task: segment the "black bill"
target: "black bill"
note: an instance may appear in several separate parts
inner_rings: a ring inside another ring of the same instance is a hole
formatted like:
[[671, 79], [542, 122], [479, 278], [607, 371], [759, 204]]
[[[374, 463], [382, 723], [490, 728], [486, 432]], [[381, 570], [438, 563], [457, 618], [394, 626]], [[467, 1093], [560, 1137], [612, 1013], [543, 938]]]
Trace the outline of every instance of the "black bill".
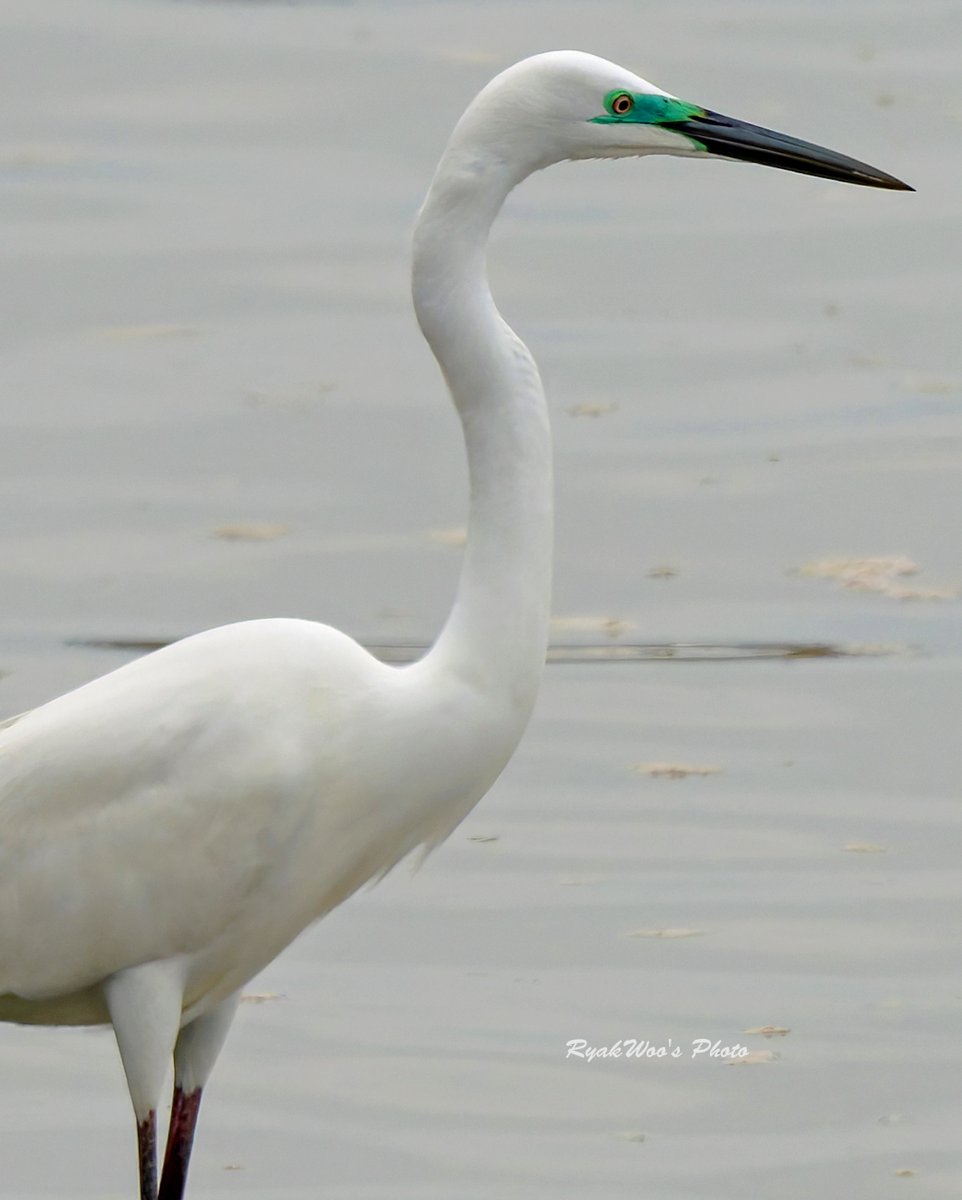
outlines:
[[912, 187], [892, 176], [862, 162], [814, 144], [707, 110], [684, 121], [665, 123], [661, 127], [672, 129], [698, 142], [710, 153], [727, 158], [752, 162], [818, 177], [885, 189], [914, 191]]

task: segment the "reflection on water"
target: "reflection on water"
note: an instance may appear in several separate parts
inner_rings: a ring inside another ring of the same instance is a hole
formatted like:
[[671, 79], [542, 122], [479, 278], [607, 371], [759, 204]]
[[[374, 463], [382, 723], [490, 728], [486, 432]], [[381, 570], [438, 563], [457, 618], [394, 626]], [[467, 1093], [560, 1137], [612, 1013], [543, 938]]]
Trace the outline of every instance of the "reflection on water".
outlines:
[[[547, 663], [611, 663], [668, 661], [687, 662], [720, 662], [759, 659], [816, 659], [894, 655], [908, 652], [906, 647], [874, 645], [834, 645], [822, 643], [731, 643], [727, 644], [695, 643], [609, 644], [558, 644], [549, 646], [546, 658]], [[365, 648], [375, 657], [386, 663], [401, 664], [418, 661], [431, 647], [423, 643], [386, 644], [382, 643], [365, 643]], [[151, 652], [173, 643], [154, 639], [76, 639], [70, 645], [138, 654]]]

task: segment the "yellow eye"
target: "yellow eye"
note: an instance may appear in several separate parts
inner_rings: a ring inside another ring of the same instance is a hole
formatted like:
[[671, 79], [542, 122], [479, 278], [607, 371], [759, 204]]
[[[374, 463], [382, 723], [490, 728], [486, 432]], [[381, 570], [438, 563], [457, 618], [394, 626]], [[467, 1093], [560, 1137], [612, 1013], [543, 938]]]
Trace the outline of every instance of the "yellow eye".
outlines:
[[634, 106], [634, 101], [632, 96], [628, 93], [622, 92], [613, 96], [610, 101], [610, 111], [617, 116], [623, 116], [631, 112]]

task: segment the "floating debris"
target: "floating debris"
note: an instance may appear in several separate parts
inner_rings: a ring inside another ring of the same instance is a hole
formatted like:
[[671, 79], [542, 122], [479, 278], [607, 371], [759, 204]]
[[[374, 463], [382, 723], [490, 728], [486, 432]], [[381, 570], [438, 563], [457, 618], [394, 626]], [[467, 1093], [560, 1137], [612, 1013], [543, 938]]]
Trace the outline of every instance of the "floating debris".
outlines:
[[799, 568], [798, 573], [806, 576], [836, 580], [844, 587], [859, 590], [880, 590], [896, 577], [916, 575], [920, 569], [917, 563], [904, 556], [870, 556], [866, 557], [832, 557], [813, 561]]
[[551, 629], [557, 632], [596, 632], [604, 634], [607, 638], [616, 638], [637, 627], [633, 622], [615, 617], [595, 616], [590, 615], [576, 616], [553, 616], [550, 623]]
[[619, 407], [617, 403], [589, 403], [576, 404], [566, 409], [566, 413], [572, 417], [587, 417], [595, 419], [617, 411]]
[[907, 390], [922, 394], [949, 394], [962, 391], [962, 381], [921, 374], [911, 374], [903, 377], [902, 386]]
[[426, 49], [428, 54], [445, 61], [470, 64], [489, 65], [499, 64], [501, 60], [500, 56], [494, 52], [477, 49], [465, 49], [460, 46], [454, 47], [441, 47], [437, 49]]
[[462, 547], [466, 544], [467, 534], [465, 527], [453, 527], [445, 529], [437, 529], [429, 531], [428, 536], [436, 544], [453, 547]]
[[631, 769], [636, 773], [654, 778], [662, 778], [679, 779], [691, 776], [706, 776], [723, 772], [723, 768], [715, 765], [704, 765], [676, 764], [664, 762], [641, 762], [633, 765]]
[[864, 842], [853, 842], [843, 845], [842, 850], [847, 852], [867, 854], [882, 854], [887, 853], [887, 847], [883, 845], [879, 844]]
[[290, 532], [290, 527], [283, 524], [264, 522], [255, 522], [251, 523], [242, 523], [226, 524], [218, 527], [212, 531], [212, 536], [220, 539], [234, 541], [270, 541], [284, 536]]
[[257, 1005], [287, 999], [283, 994], [269, 992], [263, 993], [244, 993], [241, 997], [241, 1003], [244, 1003]]
[[846, 656], [855, 657], [861, 656], [876, 657], [908, 656], [917, 652], [911, 647], [894, 643], [863, 643], [846, 646], [843, 652]]
[[499, 840], [500, 835], [470, 835], [466, 840], [481, 844], [488, 844], [496, 842]]
[[733, 1058], [727, 1061], [726, 1065], [733, 1066], [745, 1066], [765, 1064], [771, 1063], [779, 1060], [780, 1056], [777, 1052], [769, 1050], [756, 1050], [738, 1058]]
[[670, 566], [657, 566], [648, 570], [647, 577], [653, 579], [668, 579], [676, 577], [679, 574], [678, 569]]
[[902, 584], [897, 580], [918, 574], [921, 569], [913, 560], [904, 556], [870, 556], [866, 557], [839, 557], [816, 560], [797, 569], [797, 574], [810, 577], [834, 580], [844, 589], [876, 592], [894, 599], [907, 600], [938, 600], [953, 599], [958, 596], [958, 589], [953, 587], [921, 588]]
[[27, 168], [62, 167], [85, 162], [83, 154], [74, 147], [66, 145], [46, 144], [48, 145], [8, 146], [0, 147], [0, 167]]

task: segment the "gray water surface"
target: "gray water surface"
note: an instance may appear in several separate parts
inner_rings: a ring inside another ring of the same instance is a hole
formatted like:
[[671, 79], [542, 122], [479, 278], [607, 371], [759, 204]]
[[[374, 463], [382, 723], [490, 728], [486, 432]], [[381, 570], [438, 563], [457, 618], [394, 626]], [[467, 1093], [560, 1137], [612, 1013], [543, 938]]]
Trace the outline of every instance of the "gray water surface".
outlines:
[[[778, 659], [554, 663], [529, 735], [495, 790], [415, 877], [402, 868], [312, 929], [255, 982], [210, 1088], [192, 1171], [193, 1197], [516, 1200], [596, 1195], [664, 1200], [957, 1197], [962, 1189], [959, 738], [962, 432], [959, 8], [951, 3], [522, 3], [174, 3], [167, 0], [0, 2], [0, 595], [0, 717], [27, 708], [126, 660], [113, 642], [161, 641], [232, 620], [278, 614], [322, 618], [382, 647], [429, 643], [448, 608], [457, 574], [466, 489], [458, 427], [409, 310], [407, 234], [447, 133], [463, 106], [497, 69], [534, 51], [572, 45], [614, 58], [685, 98], [840, 149], [910, 181], [917, 195], [884, 194], [727, 162], [584, 163], [542, 173], [512, 197], [496, 230], [491, 279], [503, 311], [536, 353], [549, 391], [558, 446], [557, 642], [559, 646], [814, 644], [863, 652]], [[109, 1033], [0, 1029], [0, 1193], [25, 1198], [131, 1196], [134, 1179], [132, 1116]], [[685, 1047], [679, 1060], [565, 1059], [570, 1038], [604, 1046], [629, 1037]], [[813, 562], [911, 558], [919, 573], [862, 572], [858, 589], [800, 570]], [[750, 1064], [689, 1058], [693, 1038], [749, 1046]]]

